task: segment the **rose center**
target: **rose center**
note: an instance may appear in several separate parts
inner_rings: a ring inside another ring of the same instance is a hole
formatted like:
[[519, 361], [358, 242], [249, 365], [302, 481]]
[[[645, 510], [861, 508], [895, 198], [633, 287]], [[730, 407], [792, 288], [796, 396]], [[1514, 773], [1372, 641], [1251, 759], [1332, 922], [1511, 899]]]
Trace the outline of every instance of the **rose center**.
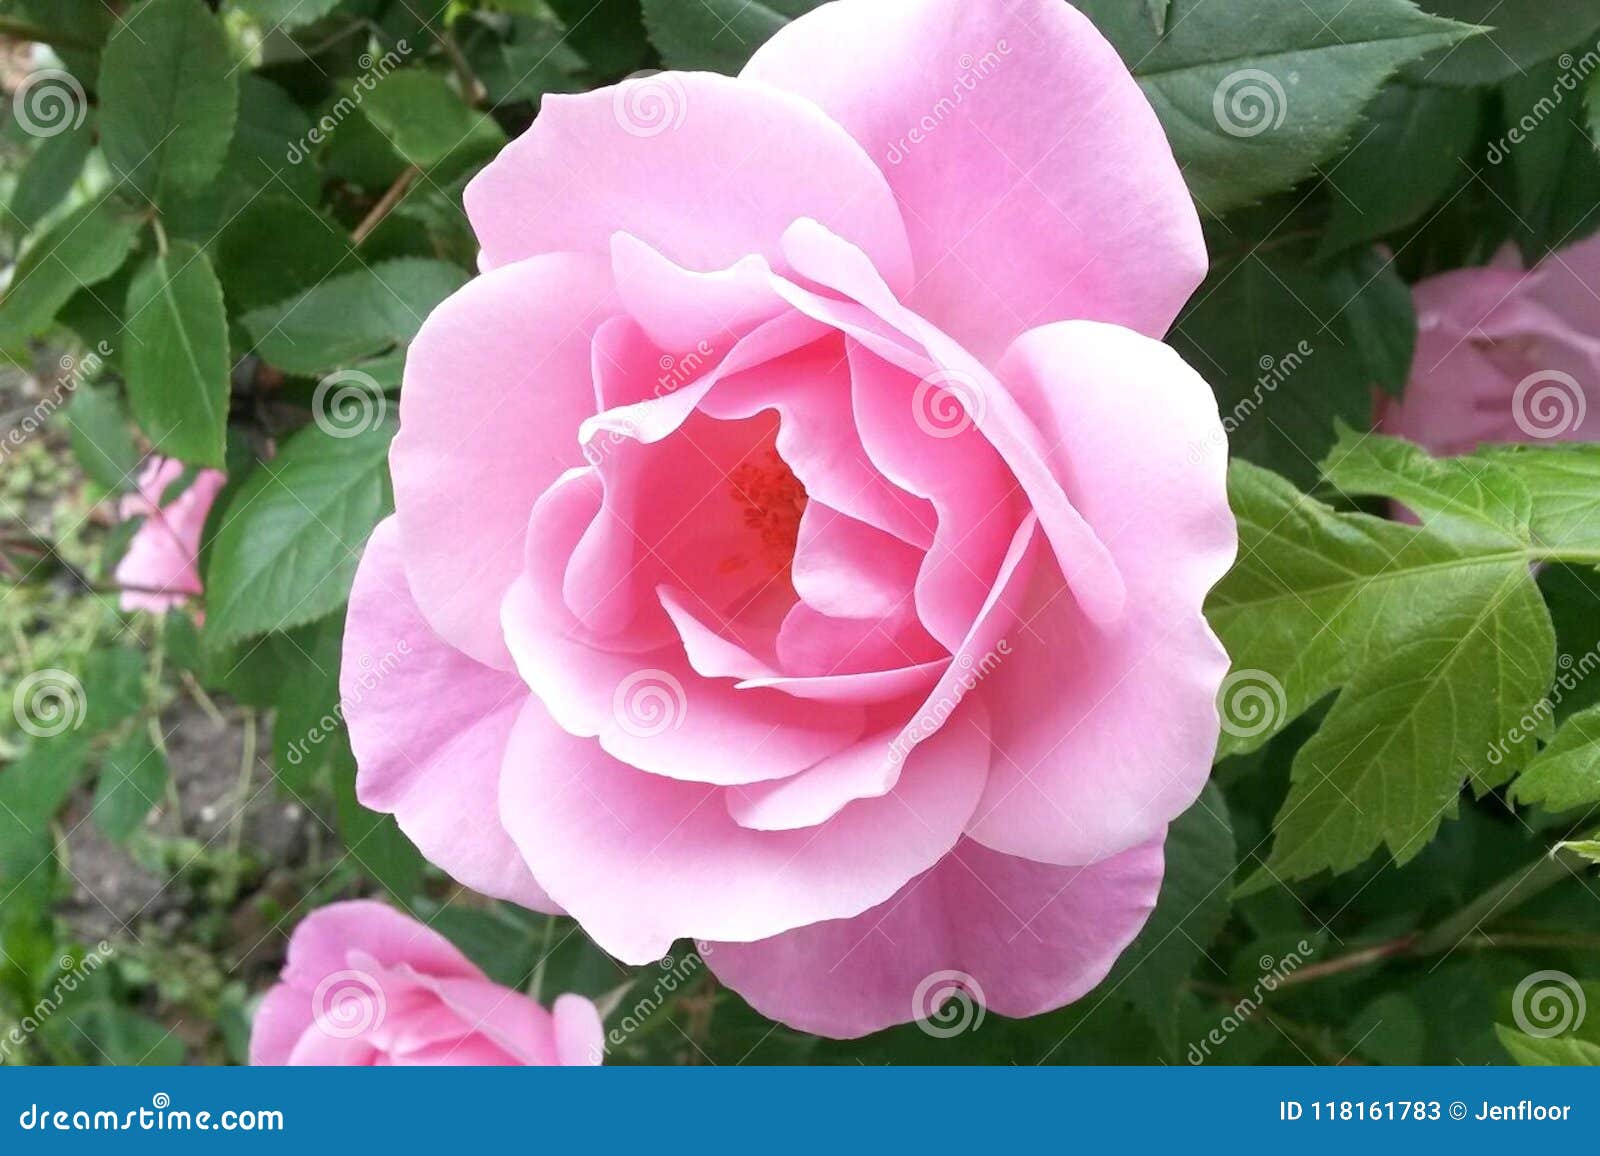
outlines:
[[[777, 572], [786, 569], [792, 561], [796, 546], [801, 516], [806, 506], [807, 496], [803, 485], [774, 449], [767, 449], [740, 463], [729, 473], [729, 495], [741, 509], [744, 524], [758, 536], [760, 554]], [[736, 567], [744, 563], [743, 558], [728, 560]]]

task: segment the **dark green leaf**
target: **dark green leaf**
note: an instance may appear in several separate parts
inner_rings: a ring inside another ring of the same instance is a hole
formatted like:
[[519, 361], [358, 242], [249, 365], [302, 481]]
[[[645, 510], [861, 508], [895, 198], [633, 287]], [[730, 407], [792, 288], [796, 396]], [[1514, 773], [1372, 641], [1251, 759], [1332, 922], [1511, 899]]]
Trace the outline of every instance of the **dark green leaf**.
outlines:
[[448, 160], [489, 156], [505, 144], [505, 136], [493, 118], [470, 107], [441, 74], [421, 69], [407, 69], [390, 74], [367, 91], [361, 107], [368, 120], [409, 164], [428, 170]]
[[643, 0], [643, 18], [650, 38], [669, 68], [737, 73], [759, 47], [789, 21], [819, 6], [823, 0], [702, 0], [693, 4], [672, 0]]
[[72, 446], [75, 456], [87, 475], [106, 490], [115, 492], [127, 487], [140, 459], [133, 440], [127, 412], [116, 389], [81, 386], [67, 411]]
[[0, 343], [37, 335], [49, 327], [65, 303], [81, 288], [95, 285], [114, 274], [130, 252], [139, 229], [139, 222], [102, 201], [81, 207], [58, 222], [31, 243], [18, 262], [0, 304]]
[[1510, 78], [1582, 40], [1591, 40], [1600, 30], [1600, 11], [1580, 0], [1420, 0], [1421, 7], [1434, 14], [1490, 30], [1450, 51], [1433, 54], [1408, 68], [1408, 76], [1419, 83], [1469, 86], [1490, 85]]
[[69, 125], [42, 140], [19, 175], [10, 199], [9, 223], [19, 232], [27, 231], [48, 213], [64, 202], [83, 169], [93, 144], [93, 127], [85, 121], [75, 127]]

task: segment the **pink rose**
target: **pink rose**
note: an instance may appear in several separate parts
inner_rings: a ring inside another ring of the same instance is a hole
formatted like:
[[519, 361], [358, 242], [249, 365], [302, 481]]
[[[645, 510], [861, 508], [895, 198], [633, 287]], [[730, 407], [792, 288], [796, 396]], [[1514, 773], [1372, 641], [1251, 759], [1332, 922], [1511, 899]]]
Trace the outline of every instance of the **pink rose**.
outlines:
[[1184, 447], [1223, 435], [1212, 392], [1159, 338], [1207, 268], [1198, 220], [1155, 116], [1113, 48], [1061, 0], [840, 0], [788, 24], [737, 77], [665, 72], [586, 95], [547, 97], [540, 115], [466, 190], [485, 273], [435, 310], [410, 349], [392, 463], [398, 513], [373, 533], [350, 596], [342, 686], [366, 805], [393, 814], [426, 855], [471, 888], [577, 918], [598, 945], [635, 965], [663, 955], [680, 936], [712, 942], [709, 966], [765, 1014], [810, 1032], [851, 1037], [925, 1014], [926, 982], [952, 970], [996, 1012], [1024, 1017], [1071, 1002], [1095, 985], [1146, 920], [1161, 883], [1164, 831], [1206, 782], [1219, 729], [1214, 699], [1228, 662], [1200, 610], [1237, 548], [1220, 454], [1194, 464]]
[[1502, 252], [1491, 266], [1456, 270], [1423, 280], [1412, 288], [1419, 329], [1412, 370], [1402, 401], [1387, 400], [1381, 407], [1381, 431], [1408, 438], [1439, 455], [1463, 454], [1487, 442], [1600, 441], [1600, 235], [1546, 257], [1530, 270], [1521, 269], [1513, 249]]
[[197, 562], [203, 528], [214, 500], [227, 479], [219, 470], [200, 469], [190, 484], [175, 498], [163, 504], [166, 491], [183, 476], [186, 466], [176, 459], [151, 456], [138, 476], [136, 492], [123, 496], [119, 505], [119, 517], [125, 521], [139, 516], [144, 519], [115, 570], [113, 579], [122, 590], [120, 601], [123, 610], [144, 610], [162, 614], [202, 591]]
[[375, 901], [349, 901], [329, 905], [309, 914], [293, 931], [280, 983], [267, 992], [254, 1018], [249, 1059], [255, 1065], [587, 1065], [600, 1063], [604, 1048], [602, 1024], [594, 1004], [579, 995], [561, 995], [548, 1012], [527, 996], [493, 983], [445, 938], [419, 922]]

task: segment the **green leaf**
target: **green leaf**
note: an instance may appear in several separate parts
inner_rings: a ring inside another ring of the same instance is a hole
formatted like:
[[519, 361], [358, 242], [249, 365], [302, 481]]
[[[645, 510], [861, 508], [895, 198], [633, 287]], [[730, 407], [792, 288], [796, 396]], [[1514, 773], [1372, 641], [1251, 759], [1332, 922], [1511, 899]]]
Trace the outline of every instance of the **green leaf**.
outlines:
[[1600, 1044], [1569, 1036], [1535, 1037], [1498, 1023], [1495, 1028], [1496, 1036], [1515, 1062], [1524, 1066], [1600, 1066]]
[[565, 25], [565, 40], [588, 64], [597, 82], [608, 83], [647, 66], [654, 55], [643, 23], [640, 0], [548, 0], [548, 6]]
[[397, 900], [408, 906], [418, 889], [424, 860], [398, 826], [394, 816], [371, 811], [360, 805], [355, 792], [356, 763], [341, 735], [339, 748], [333, 760], [339, 831], [352, 858], [369, 877], [382, 884]]
[[674, 0], [643, 0], [642, 8], [646, 31], [669, 69], [717, 71], [732, 75], [738, 72], [757, 48], [793, 19], [819, 6], [824, 0], [701, 0], [692, 4]]
[[1451, 51], [1437, 53], [1414, 63], [1406, 72], [1415, 82], [1436, 85], [1477, 86], [1494, 84], [1510, 78], [1580, 41], [1591, 41], [1600, 31], [1600, 14], [1592, 5], [1564, 0], [1419, 0], [1421, 7], [1433, 14], [1489, 29], [1486, 33], [1462, 44]]
[[1215, 784], [1208, 784], [1194, 805], [1169, 826], [1166, 848], [1166, 871], [1154, 911], [1136, 939], [1119, 958], [1105, 982], [1107, 989], [1127, 998], [1147, 1016], [1171, 1058], [1178, 1057], [1178, 1008], [1186, 977], [1221, 930], [1229, 912], [1229, 880], [1237, 860], [1234, 836], [1226, 801]]
[[288, 440], [278, 458], [260, 464], [227, 508], [212, 547], [206, 577], [208, 634], [221, 641], [290, 628], [326, 616], [346, 600], [361, 549], [375, 524], [393, 508], [386, 453], [395, 428], [391, 422], [382, 422], [352, 436], [337, 437], [311, 425]]
[[268, 192], [253, 200], [231, 220], [218, 239], [216, 253], [219, 276], [231, 311], [235, 314], [283, 301], [322, 282], [343, 262], [349, 250], [345, 232], [328, 217], [292, 195]]
[[132, 436], [127, 413], [115, 389], [84, 386], [78, 389], [67, 412], [72, 450], [79, 464], [88, 477], [112, 493], [125, 488], [141, 460]]
[[230, 391], [228, 334], [222, 292], [205, 252], [186, 242], [174, 242], [167, 254], [153, 257], [133, 280], [129, 290], [126, 323], [128, 345], [124, 355], [129, 400], [136, 419], [162, 453], [201, 466], [222, 467], [225, 463], [226, 426]]
[[1592, 864], [1600, 865], [1600, 840], [1589, 839], [1562, 842], [1556, 845], [1555, 851], [1569, 851]]
[[[1463, 161], [1475, 159], [1482, 103], [1466, 93], [1391, 84], [1368, 107], [1350, 150], [1328, 170], [1331, 213], [1318, 250], [1323, 257], [1371, 242], [1417, 221], [1458, 183], [1464, 174]], [[1405, 180], [1394, 179], [1398, 166], [1404, 166]]]
[[166, 760], [141, 728], [112, 748], [105, 755], [93, 805], [93, 813], [97, 826], [114, 842], [125, 842], [140, 826], [150, 811], [159, 804], [165, 792], [169, 772]]
[[292, 299], [247, 313], [242, 320], [257, 342], [257, 352], [269, 363], [291, 373], [316, 374], [371, 356], [413, 338], [429, 311], [468, 280], [465, 271], [449, 263], [419, 258], [400, 258], [332, 278]]
[[113, 171], [138, 196], [159, 205], [169, 193], [200, 188], [217, 174], [233, 134], [238, 98], [238, 78], [221, 26], [201, 0], [148, 0], [118, 25], [105, 49], [99, 83], [102, 148]]
[[1576, 73], [1553, 60], [1513, 77], [1502, 87], [1504, 135], [1490, 147], [1489, 157], [1492, 162], [1508, 157], [1515, 180], [1513, 208], [1514, 234], [1526, 258], [1531, 262], [1552, 251], [1573, 244], [1600, 225], [1592, 209], [1600, 199], [1600, 158], [1579, 106], [1581, 90], [1576, 87]]
[[1557, 444], [1492, 447], [1479, 452], [1485, 460], [1510, 468], [1535, 497], [1529, 526], [1536, 542], [1555, 551], [1600, 552], [1600, 445], [1589, 443], [1562, 443]]
[[42, 140], [18, 176], [10, 198], [9, 227], [23, 234], [51, 211], [65, 202], [84, 167], [93, 145], [93, 126], [86, 120], [75, 127], [70, 126]]
[[82, 684], [86, 705], [83, 732], [88, 735], [107, 732], [138, 712], [144, 701], [144, 681], [147, 665], [145, 652], [130, 646], [100, 646], [90, 651], [84, 662]]
[[1600, 707], [1592, 707], [1567, 718], [1557, 731], [1553, 740], [1531, 759], [1512, 787], [1512, 796], [1516, 802], [1539, 804], [1555, 812], [1600, 804]]
[[[1310, 244], [1251, 252], [1241, 259], [1220, 258], [1176, 323], [1168, 341], [1206, 378], [1217, 394], [1232, 452], [1308, 485], [1316, 479], [1315, 459], [1331, 446], [1337, 421], [1363, 426], [1370, 424], [1372, 387], [1381, 368], [1387, 376], [1408, 371], [1415, 327], [1406, 287], [1375, 252], [1354, 253], [1323, 265], [1312, 264]], [[1194, 455], [1223, 452], [1221, 446], [1195, 446]]]
[[81, 288], [93, 286], [113, 275], [125, 260], [138, 233], [139, 222], [102, 201], [80, 207], [33, 241], [18, 261], [4, 296], [0, 298], [0, 343], [12, 342], [41, 333], [49, 327], [67, 301]]
[[23, 859], [81, 779], [88, 748], [88, 737], [73, 731], [33, 741], [0, 774], [0, 863], [13, 863]]
[[1406, 0], [1321, 0], [1265, 5], [1256, 0], [1172, 0], [1164, 36], [1153, 29], [1145, 6], [1122, 0], [1088, 0], [1080, 5], [1118, 49], [1160, 117], [1195, 199], [1206, 213], [1218, 214], [1294, 185], [1340, 148], [1383, 82], [1407, 61], [1471, 35], [1472, 28], [1423, 14]]
[[447, 161], [489, 156], [505, 144], [505, 135], [493, 118], [470, 107], [441, 74], [422, 69], [408, 69], [392, 73], [368, 89], [361, 107], [369, 122], [390, 141], [396, 152], [409, 163], [421, 169], [431, 169]]
[[269, 32], [280, 29], [287, 31], [312, 23], [328, 15], [338, 6], [341, 0], [233, 0], [233, 5], [246, 13]]
[[310, 792], [322, 767], [328, 765], [346, 739], [339, 689], [339, 678], [344, 620], [336, 613], [296, 631], [293, 650], [285, 650], [273, 667], [277, 676], [273, 699], [275, 713], [272, 738], [275, 771], [280, 783], [299, 796]]

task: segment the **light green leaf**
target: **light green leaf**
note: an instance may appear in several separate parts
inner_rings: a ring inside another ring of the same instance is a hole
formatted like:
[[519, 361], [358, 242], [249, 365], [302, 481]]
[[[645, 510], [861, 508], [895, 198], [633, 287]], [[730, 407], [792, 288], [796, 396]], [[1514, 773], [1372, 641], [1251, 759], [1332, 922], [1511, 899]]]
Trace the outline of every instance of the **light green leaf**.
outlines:
[[32, 243], [19, 259], [4, 295], [0, 300], [0, 342], [11, 342], [38, 334], [48, 328], [67, 301], [82, 287], [94, 286], [114, 274], [131, 251], [140, 223], [103, 201], [81, 207], [61, 220]]
[[[1555, 812], [1600, 804], [1600, 705], [1572, 715], [1563, 722], [1551, 742], [1535, 755], [1511, 788], [1515, 802], [1539, 804]], [[1524, 736], [1523, 741], [1532, 743], [1532, 736]]]
[[311, 425], [288, 440], [278, 458], [260, 464], [228, 506], [210, 552], [205, 585], [207, 593], [207, 634], [219, 642], [289, 628], [315, 620], [335, 610], [346, 598], [362, 548], [374, 525], [393, 508], [386, 453], [395, 428], [391, 422], [381, 422], [353, 436], [337, 437]]
[[1535, 541], [1548, 549], [1571, 552], [1600, 552], [1600, 444], [1566, 442], [1558, 444], [1494, 447], [1481, 451], [1482, 458], [1512, 470], [1535, 498], [1530, 524]]
[[68, 731], [56, 736], [33, 741], [0, 772], [0, 863], [14, 862], [31, 848], [37, 835], [47, 829], [51, 820], [81, 779], [88, 748], [88, 737], [78, 732]]
[[419, 69], [408, 69], [392, 73], [373, 85], [360, 106], [368, 120], [409, 164], [428, 170], [450, 159], [464, 159], [491, 155], [506, 143], [504, 133], [490, 115], [472, 109], [440, 73]]
[[647, 32], [667, 67], [675, 69], [715, 71], [735, 75], [762, 44], [793, 19], [819, 6], [824, 0], [699, 0], [695, 3], [683, 3], [679, 0], [643, 0], [643, 15]]
[[449, 263], [419, 258], [400, 258], [332, 278], [293, 299], [247, 313], [242, 320], [257, 342], [257, 351], [267, 362], [292, 373], [315, 374], [371, 356], [412, 338], [431, 309], [466, 282], [467, 272]]
[[105, 50], [99, 84], [102, 147], [114, 173], [135, 196], [160, 204], [170, 193], [198, 189], [217, 174], [232, 137], [238, 99], [238, 77], [220, 24], [201, 0], [148, 0], [117, 25]]
[[96, 824], [113, 842], [124, 842], [139, 828], [146, 816], [164, 797], [169, 772], [165, 757], [151, 742], [148, 734], [141, 728], [110, 749], [105, 755], [92, 808]]
[[1229, 912], [1229, 879], [1236, 862], [1234, 836], [1226, 801], [1217, 785], [1209, 783], [1193, 806], [1169, 826], [1166, 848], [1166, 870], [1155, 908], [1138, 937], [1119, 958], [1105, 982], [1105, 990], [1131, 1000], [1151, 1022], [1171, 1058], [1176, 1056], [1180, 1047], [1177, 1032], [1179, 1001], [1186, 978], [1220, 931]]
[[1195, 199], [1205, 213], [1218, 214], [1294, 185], [1339, 149], [1384, 81], [1406, 62], [1472, 34], [1470, 27], [1429, 16], [1404, 0], [1308, 0], [1263, 6], [1258, 0], [1172, 0], [1164, 36], [1154, 30], [1144, 6], [1123, 0], [1088, 0], [1080, 5], [1119, 50], [1160, 117]]
[[226, 428], [230, 389], [228, 333], [221, 289], [204, 251], [186, 242], [174, 242], [167, 254], [153, 257], [133, 280], [129, 292], [126, 319], [127, 346], [124, 357], [129, 397], [134, 416], [162, 453], [201, 466], [222, 467], [225, 463]]
[[1583, 1039], [1569, 1036], [1535, 1037], [1498, 1023], [1495, 1027], [1496, 1034], [1504, 1048], [1520, 1066], [1600, 1066], [1600, 1045]]
[[1569, 851], [1590, 863], [1600, 865], [1600, 840], [1581, 840], [1567, 841], [1557, 844], [1556, 851]]
[[312, 23], [326, 16], [338, 6], [340, 0], [233, 0], [233, 5], [246, 13], [268, 31], [281, 29], [287, 31]]

